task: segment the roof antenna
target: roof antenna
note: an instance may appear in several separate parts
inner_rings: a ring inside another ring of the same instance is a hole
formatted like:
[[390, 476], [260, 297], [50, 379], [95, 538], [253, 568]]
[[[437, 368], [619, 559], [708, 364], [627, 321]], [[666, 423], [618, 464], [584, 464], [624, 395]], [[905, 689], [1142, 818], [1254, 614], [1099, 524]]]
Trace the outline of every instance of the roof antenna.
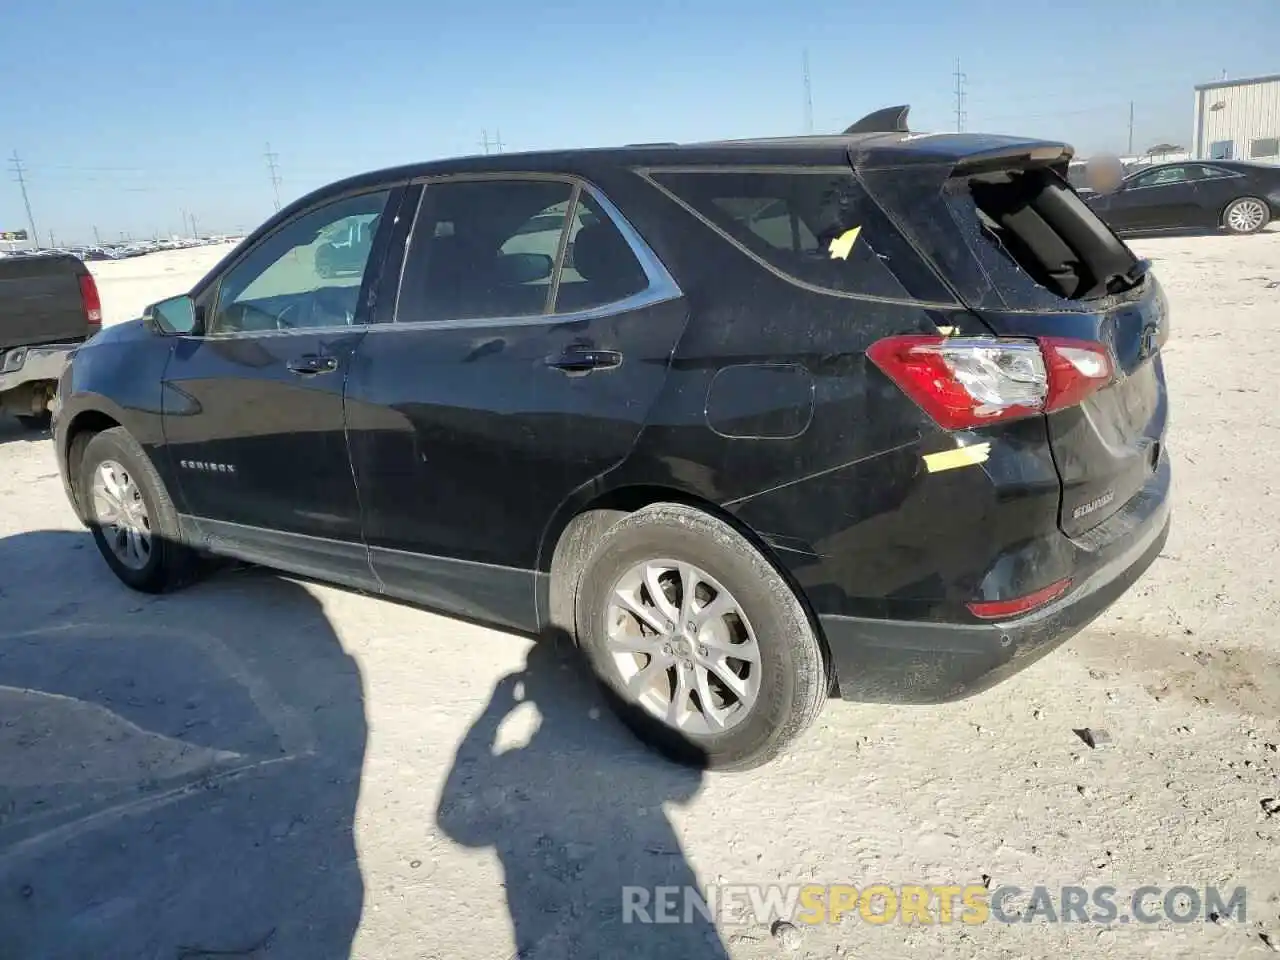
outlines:
[[910, 109], [910, 105], [899, 105], [878, 110], [861, 118], [844, 131], [844, 135], [879, 133], [908, 133], [907, 118]]

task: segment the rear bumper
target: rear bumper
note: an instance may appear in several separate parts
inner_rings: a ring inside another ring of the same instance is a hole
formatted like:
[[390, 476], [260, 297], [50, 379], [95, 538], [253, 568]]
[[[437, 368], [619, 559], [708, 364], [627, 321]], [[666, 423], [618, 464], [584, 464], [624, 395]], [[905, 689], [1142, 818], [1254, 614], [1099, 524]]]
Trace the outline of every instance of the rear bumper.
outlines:
[[57, 382], [70, 355], [81, 343], [57, 343], [26, 347], [16, 347], [0, 353], [0, 393], [4, 393], [26, 383], [44, 381]]
[[1167, 457], [1151, 480], [1117, 520], [1123, 523], [1127, 532], [1097, 550], [1077, 543], [1072, 588], [1059, 600], [1027, 616], [1004, 622], [966, 624], [888, 620], [828, 615], [819, 616], [843, 700], [928, 704], [963, 699], [988, 688], [1032, 664], [1078, 633], [1124, 593], [1146, 571], [1162, 550], [1170, 532], [1169, 469]]

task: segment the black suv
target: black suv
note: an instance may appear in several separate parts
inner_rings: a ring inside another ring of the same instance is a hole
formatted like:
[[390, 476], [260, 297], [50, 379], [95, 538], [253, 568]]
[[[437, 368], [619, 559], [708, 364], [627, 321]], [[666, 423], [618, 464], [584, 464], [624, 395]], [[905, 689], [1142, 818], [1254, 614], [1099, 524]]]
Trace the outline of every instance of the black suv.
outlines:
[[[862, 701], [938, 702], [973, 694], [1045, 655], [1116, 600], [1155, 559], [1168, 535], [1170, 469], [1161, 447], [1168, 413], [1161, 350], [1169, 328], [1159, 283], [1067, 185], [1068, 146], [1003, 136], [907, 134], [904, 124], [871, 122], [844, 135], [483, 156], [412, 165], [348, 179], [301, 199], [260, 227], [189, 293], [152, 306], [143, 319], [106, 329], [78, 352], [62, 378], [54, 435], [67, 492], [114, 572], [132, 588], [157, 592], [189, 581], [209, 553], [233, 557], [532, 633], [573, 636], [625, 721], [672, 757], [726, 769], [761, 764], [804, 732], [829, 694]], [[316, 248], [344, 224], [378, 221], [363, 267], [337, 277], [315, 268]]]

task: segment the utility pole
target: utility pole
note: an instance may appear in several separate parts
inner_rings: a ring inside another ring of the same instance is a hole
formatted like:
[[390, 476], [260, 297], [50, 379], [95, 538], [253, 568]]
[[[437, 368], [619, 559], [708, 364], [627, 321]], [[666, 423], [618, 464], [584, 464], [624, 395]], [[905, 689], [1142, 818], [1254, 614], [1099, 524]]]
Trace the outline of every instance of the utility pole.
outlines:
[[1127, 156], [1133, 156], [1134, 144], [1134, 102], [1130, 100], [1129, 105], [1128, 142], [1128, 147]]
[[38, 233], [31, 208], [26, 187], [25, 174], [23, 163], [15, 149], [10, 165], [19, 185], [28, 221], [30, 242], [38, 247], [39, 242]]
[[279, 192], [279, 187], [281, 179], [278, 173], [278, 154], [272, 151], [269, 141], [266, 145], [266, 151], [264, 155], [266, 159], [273, 190], [275, 209], [278, 212], [281, 208]]
[[196, 218], [193, 213], [188, 216], [190, 216], [191, 229], [192, 233], [191, 232], [192, 237], [198, 239], [198, 232]]
[[806, 47], [803, 54], [803, 78], [804, 100], [804, 131], [806, 135], [812, 135], [814, 131], [812, 92], [809, 56], [809, 52]]
[[967, 75], [961, 71], [961, 61], [957, 57], [954, 74], [955, 86], [954, 92], [955, 101], [956, 132], [963, 132], [965, 127], [966, 115], [965, 105], [966, 99], [965, 89], [967, 81]]
[[95, 245], [100, 247], [102, 242], [101, 240], [98, 228], [97, 229], [96, 225], [92, 227], [95, 240]]
[[491, 141], [486, 128], [482, 132], [482, 138], [481, 145], [485, 155], [490, 155], [492, 146], [494, 153], [503, 153], [503, 144], [501, 138], [500, 131], [496, 131], [496, 137]]

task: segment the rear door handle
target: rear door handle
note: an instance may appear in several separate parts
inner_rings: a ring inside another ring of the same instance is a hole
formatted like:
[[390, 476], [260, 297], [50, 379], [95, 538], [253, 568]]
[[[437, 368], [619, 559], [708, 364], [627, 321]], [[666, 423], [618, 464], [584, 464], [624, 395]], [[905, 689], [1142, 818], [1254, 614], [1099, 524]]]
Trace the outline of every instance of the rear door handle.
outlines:
[[307, 355], [287, 361], [286, 365], [289, 370], [300, 375], [308, 376], [331, 372], [337, 370], [338, 364], [336, 357]]
[[621, 352], [577, 347], [567, 349], [560, 356], [548, 358], [546, 365], [570, 374], [585, 374], [595, 370], [616, 368], [621, 365], [623, 358]]

